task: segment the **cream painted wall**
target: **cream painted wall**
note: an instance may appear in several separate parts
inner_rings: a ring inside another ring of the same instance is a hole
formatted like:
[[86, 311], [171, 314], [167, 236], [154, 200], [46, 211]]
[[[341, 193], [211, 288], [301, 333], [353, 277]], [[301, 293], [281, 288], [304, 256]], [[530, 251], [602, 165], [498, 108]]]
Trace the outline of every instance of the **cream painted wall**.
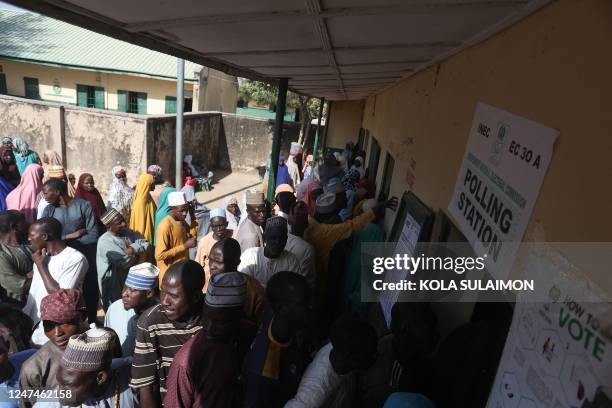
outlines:
[[[466, 145], [476, 103], [481, 101], [559, 130], [561, 135], [555, 146], [553, 157], [538, 198], [525, 238], [552, 241], [612, 241], [612, 223], [606, 215], [612, 198], [609, 182], [612, 178], [612, 138], [609, 133], [612, 128], [612, 103], [609, 97], [612, 93], [612, 54], [606, 52], [612, 33], [612, 2], [605, 0], [559, 0], [528, 17], [498, 35], [404, 81], [384, 92], [367, 100], [362, 123], [378, 139], [382, 149], [377, 182], [381, 181], [385, 154], [389, 151], [396, 161], [391, 193], [400, 197], [406, 187], [406, 176], [411, 159], [416, 163], [414, 192], [433, 208], [447, 208]], [[334, 102], [334, 108], [353, 106], [355, 102]], [[332, 114], [332, 122], [348, 119]], [[353, 117], [350, 123], [341, 126], [358, 127]], [[391, 227], [393, 219], [388, 216], [386, 226]]]
[[358, 141], [359, 131], [363, 117], [364, 105], [364, 100], [357, 101], [335, 102], [331, 103], [330, 122], [330, 126], [327, 135], [327, 139], [326, 143], [327, 147], [338, 148], [344, 148], [349, 141], [356, 143]]
[[[76, 104], [76, 85], [102, 86], [105, 90], [105, 109], [117, 110], [117, 90], [123, 90], [147, 93], [147, 114], [165, 114], [165, 96], [176, 96], [176, 82], [151, 78], [72, 69], [6, 60], [0, 60], [3, 72], [6, 76], [8, 94], [16, 96], [25, 96], [24, 77], [38, 78], [40, 95], [43, 100], [72, 104]], [[194, 86], [190, 83], [185, 83], [185, 91], [192, 91]], [[59, 94], [53, 91], [56, 84], [60, 84], [61, 90]]]
[[[427, 204], [435, 209], [448, 207], [465, 148], [476, 104], [481, 101], [561, 131], [549, 168], [524, 237], [524, 241], [612, 241], [612, 223], [608, 214], [612, 197], [610, 182], [612, 178], [612, 101], [612, 54], [608, 52], [612, 35], [612, 2], [608, 0], [558, 0], [499, 34], [403, 81], [378, 95], [367, 98], [362, 123], [380, 143], [382, 149], [377, 182], [380, 187], [386, 152], [396, 159], [390, 194], [400, 197], [408, 189], [406, 178], [409, 168], [415, 176], [414, 192]], [[468, 319], [471, 313], [471, 304], [437, 304], [443, 335]], [[331, 123], [341, 120], [350, 121], [341, 126], [358, 127], [356, 118], [332, 114]], [[396, 215], [388, 211], [385, 224], [387, 232], [392, 226]], [[354, 106], [355, 102], [334, 102], [335, 108]], [[334, 140], [334, 145], [342, 145], [348, 138]], [[414, 171], [409, 165], [413, 160], [415, 165]]]

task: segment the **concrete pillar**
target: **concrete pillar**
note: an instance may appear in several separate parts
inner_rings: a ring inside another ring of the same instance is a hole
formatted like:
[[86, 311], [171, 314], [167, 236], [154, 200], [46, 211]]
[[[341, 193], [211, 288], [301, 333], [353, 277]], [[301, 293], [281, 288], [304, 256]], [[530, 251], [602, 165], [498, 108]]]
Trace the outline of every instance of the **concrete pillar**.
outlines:
[[278, 160], [280, 152], [281, 141], [284, 123], [284, 118], [286, 107], [286, 100], [288, 84], [288, 79], [284, 78], [279, 81], [276, 109], [276, 117], [273, 140], [270, 158], [270, 163], [267, 198], [271, 203], [274, 199], [274, 197], [278, 167]]

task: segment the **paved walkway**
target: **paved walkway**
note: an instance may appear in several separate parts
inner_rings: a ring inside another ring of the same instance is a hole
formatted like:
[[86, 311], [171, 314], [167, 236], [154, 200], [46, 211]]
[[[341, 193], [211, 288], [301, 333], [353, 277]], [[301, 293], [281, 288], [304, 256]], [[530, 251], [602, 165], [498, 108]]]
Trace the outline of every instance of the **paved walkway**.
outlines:
[[240, 204], [244, 191], [250, 189], [261, 189], [262, 185], [257, 171], [245, 173], [237, 172], [231, 172], [220, 170], [214, 170], [214, 179], [215, 183], [212, 190], [208, 192], [199, 192], [196, 194], [198, 201], [202, 202], [212, 209], [213, 208], [222, 207], [224, 198], [231, 195], [235, 196]]

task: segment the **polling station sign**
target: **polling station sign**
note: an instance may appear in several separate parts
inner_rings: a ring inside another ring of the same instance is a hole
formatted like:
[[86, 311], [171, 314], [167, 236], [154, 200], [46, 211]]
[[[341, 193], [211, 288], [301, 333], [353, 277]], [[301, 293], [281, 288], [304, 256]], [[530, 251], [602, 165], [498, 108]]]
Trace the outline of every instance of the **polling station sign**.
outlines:
[[483, 103], [478, 103], [470, 132], [467, 146], [448, 209], [478, 256], [486, 254], [488, 271], [497, 279], [505, 279], [511, 269], [519, 243], [523, 236], [552, 156], [554, 142], [558, 136], [558, 131]]

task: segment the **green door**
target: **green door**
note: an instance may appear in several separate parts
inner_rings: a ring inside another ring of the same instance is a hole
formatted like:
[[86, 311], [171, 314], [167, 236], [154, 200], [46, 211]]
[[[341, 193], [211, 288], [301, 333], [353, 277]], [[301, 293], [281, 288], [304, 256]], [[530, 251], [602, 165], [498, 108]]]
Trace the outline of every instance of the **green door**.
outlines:
[[175, 97], [169, 96], [165, 96], [165, 113], [168, 114], [174, 114], [178, 111], [176, 110], [177, 98]]
[[147, 114], [147, 93], [144, 93], [140, 92], [138, 93], [137, 94], [137, 107], [138, 105], [137, 113], [140, 114]]
[[119, 90], [117, 91], [118, 103], [118, 109], [116, 109], [120, 112], [127, 112], [128, 96], [128, 92], [124, 90]]
[[77, 105], [83, 107], [87, 107], [88, 105], [88, 87], [83, 85], [77, 85]]
[[26, 98], [35, 99], [40, 99], [39, 86], [38, 80], [39, 79], [35, 78], [24, 77], [25, 92], [25, 96]]
[[7, 90], [6, 77], [4, 73], [0, 73], [0, 94], [7, 94]]
[[95, 87], [94, 94], [94, 107], [98, 109], [105, 109], [105, 97], [104, 88], [102, 87]]

